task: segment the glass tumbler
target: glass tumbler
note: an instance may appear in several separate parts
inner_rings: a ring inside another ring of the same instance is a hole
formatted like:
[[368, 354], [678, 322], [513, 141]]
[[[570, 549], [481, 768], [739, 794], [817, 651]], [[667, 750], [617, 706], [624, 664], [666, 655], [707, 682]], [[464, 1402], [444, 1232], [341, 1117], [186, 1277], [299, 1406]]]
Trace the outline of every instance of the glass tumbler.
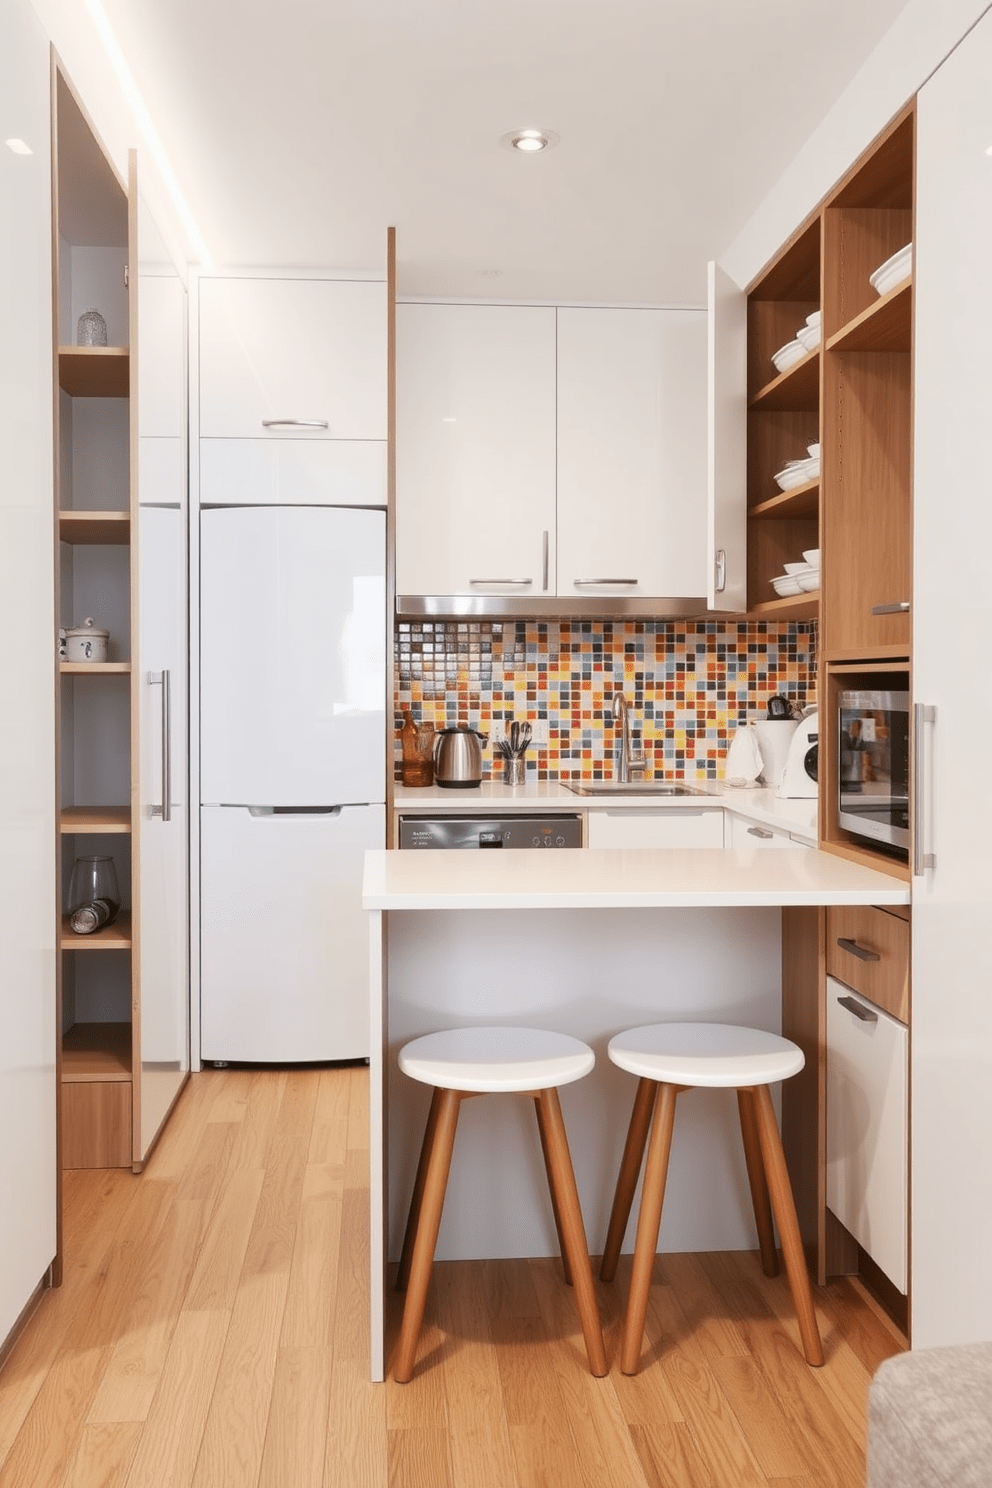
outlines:
[[88, 934], [114, 921], [120, 909], [120, 892], [113, 858], [109, 856], [90, 855], [77, 858], [74, 863], [70, 881], [67, 908], [71, 926], [76, 933]]

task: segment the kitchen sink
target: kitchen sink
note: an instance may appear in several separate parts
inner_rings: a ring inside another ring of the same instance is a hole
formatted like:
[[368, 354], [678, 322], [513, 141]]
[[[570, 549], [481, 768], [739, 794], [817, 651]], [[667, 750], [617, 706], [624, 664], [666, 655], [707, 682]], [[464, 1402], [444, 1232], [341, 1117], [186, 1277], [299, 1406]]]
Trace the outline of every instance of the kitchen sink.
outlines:
[[656, 781], [634, 782], [601, 781], [576, 783], [562, 782], [570, 792], [580, 796], [603, 796], [610, 797], [623, 795], [638, 796], [684, 797], [698, 795], [699, 791], [687, 785]]

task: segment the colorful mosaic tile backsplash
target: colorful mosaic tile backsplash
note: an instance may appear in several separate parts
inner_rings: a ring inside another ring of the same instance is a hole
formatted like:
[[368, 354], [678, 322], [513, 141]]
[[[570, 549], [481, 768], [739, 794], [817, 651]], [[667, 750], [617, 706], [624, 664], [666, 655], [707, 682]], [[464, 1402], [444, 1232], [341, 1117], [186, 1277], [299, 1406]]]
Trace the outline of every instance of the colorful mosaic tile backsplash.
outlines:
[[[394, 690], [397, 731], [406, 712], [438, 729], [464, 723], [488, 734], [494, 720], [546, 721], [548, 741], [527, 750], [527, 780], [611, 778], [613, 771], [614, 729], [611, 707], [613, 691], [622, 686], [630, 706], [633, 743], [642, 747], [650, 760], [646, 775], [693, 780], [719, 779], [730, 739], [739, 723], [764, 717], [768, 698], [782, 692], [801, 707], [816, 697], [816, 625], [808, 623], [601, 621], [529, 621], [399, 622], [395, 635]], [[490, 747], [484, 750], [485, 773], [500, 776], [501, 758]], [[395, 761], [399, 779], [400, 750], [397, 737]]]

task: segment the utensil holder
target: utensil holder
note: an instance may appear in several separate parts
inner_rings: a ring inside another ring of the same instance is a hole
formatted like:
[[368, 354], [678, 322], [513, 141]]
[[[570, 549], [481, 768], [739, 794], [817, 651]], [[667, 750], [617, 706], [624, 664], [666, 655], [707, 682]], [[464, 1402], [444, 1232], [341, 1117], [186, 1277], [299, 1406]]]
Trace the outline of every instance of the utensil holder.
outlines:
[[510, 757], [505, 760], [504, 773], [504, 783], [509, 786], [519, 786], [525, 784], [526, 765], [523, 757]]

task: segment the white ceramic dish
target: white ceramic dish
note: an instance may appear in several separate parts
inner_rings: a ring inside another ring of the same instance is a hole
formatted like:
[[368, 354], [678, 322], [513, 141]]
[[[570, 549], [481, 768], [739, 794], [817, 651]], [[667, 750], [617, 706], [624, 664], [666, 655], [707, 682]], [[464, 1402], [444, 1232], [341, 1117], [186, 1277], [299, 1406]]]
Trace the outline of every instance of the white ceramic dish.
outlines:
[[782, 491], [787, 491], [818, 478], [820, 473], [820, 464], [819, 459], [810, 458], [805, 460], [791, 462], [781, 471], [775, 474], [774, 479]]
[[819, 326], [821, 323], [821, 310], [816, 310], [806, 317], [806, 324], [809, 326]]
[[799, 579], [790, 575], [782, 575], [771, 580], [775, 593], [781, 597], [792, 597], [802, 592], [801, 585]]
[[785, 574], [796, 577], [810, 573], [812, 570], [810, 563], [805, 562], [784, 563]]
[[781, 373], [805, 357], [806, 350], [801, 341], [795, 339], [782, 347], [772, 354], [772, 360], [777, 370]]
[[813, 568], [819, 569], [820, 565], [820, 549], [813, 549], [811, 550], [804, 550], [802, 555], [805, 561]]
[[805, 325], [797, 330], [797, 338], [807, 351], [814, 350], [821, 342], [821, 329], [818, 323], [814, 326]]
[[818, 441], [807, 446], [809, 457], [816, 460], [820, 460], [821, 451], [821, 447]]
[[817, 591], [820, 587], [820, 573], [818, 569], [796, 576], [801, 591], [806, 592]]
[[879, 295], [884, 295], [909, 278], [912, 272], [912, 243], [909, 243], [895, 253], [874, 271], [870, 277], [869, 282]]

